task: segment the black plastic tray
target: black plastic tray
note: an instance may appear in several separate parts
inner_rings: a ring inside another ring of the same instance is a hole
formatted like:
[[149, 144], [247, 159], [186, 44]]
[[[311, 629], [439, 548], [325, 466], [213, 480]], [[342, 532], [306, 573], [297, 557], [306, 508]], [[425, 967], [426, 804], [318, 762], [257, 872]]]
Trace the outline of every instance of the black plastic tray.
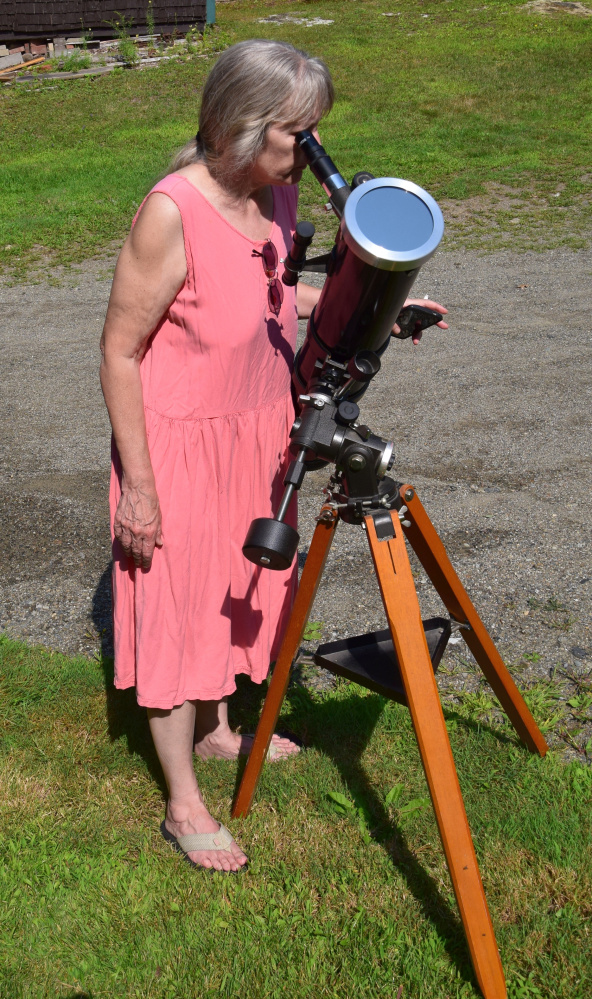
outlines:
[[[314, 661], [319, 666], [403, 704], [407, 703], [397, 658], [389, 629], [384, 630], [320, 645], [314, 655]], [[434, 672], [436, 671], [451, 633], [451, 623], [449, 619], [437, 617], [422, 621]]]

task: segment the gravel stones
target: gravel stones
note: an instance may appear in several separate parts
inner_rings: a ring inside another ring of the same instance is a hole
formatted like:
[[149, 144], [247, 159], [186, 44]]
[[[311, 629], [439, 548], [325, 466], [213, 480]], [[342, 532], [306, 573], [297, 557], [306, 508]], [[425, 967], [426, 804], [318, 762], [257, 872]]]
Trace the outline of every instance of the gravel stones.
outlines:
[[[547, 736], [580, 760], [592, 735], [592, 717], [577, 699], [592, 685], [590, 525], [592, 387], [590, 301], [581, 291], [589, 285], [592, 252], [556, 250], [539, 254], [440, 252], [422, 269], [413, 294], [438, 299], [450, 308], [450, 331], [428, 330], [420, 347], [395, 340], [383, 358], [383, 367], [361, 402], [362, 417], [376, 433], [395, 442], [394, 476], [414, 484], [481, 616], [522, 689], [549, 690], [549, 703], [560, 710]], [[0, 430], [0, 495], [3, 528], [0, 540], [0, 627], [20, 638], [70, 652], [110, 651], [110, 541], [106, 514], [110, 431], [98, 381], [98, 343], [110, 287], [99, 264], [89, 263], [59, 285], [0, 286], [3, 316]], [[340, 524], [311, 618], [322, 623], [323, 641], [385, 627], [384, 615], [363, 531]], [[452, 701], [487, 690], [463, 641], [450, 644], [439, 674], [443, 695]], [[307, 474], [300, 498], [301, 554], [306, 553], [328, 475], [323, 470]], [[440, 614], [443, 608], [420, 566], [412, 560], [423, 617]], [[331, 677], [312, 677], [305, 662], [301, 679], [320, 690], [332, 684]]]

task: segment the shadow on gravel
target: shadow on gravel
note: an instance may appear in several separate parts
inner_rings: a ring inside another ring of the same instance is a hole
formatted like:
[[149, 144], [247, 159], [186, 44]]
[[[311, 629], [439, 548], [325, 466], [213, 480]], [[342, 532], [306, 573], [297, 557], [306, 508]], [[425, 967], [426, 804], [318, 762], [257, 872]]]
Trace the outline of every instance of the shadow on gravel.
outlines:
[[95, 629], [101, 640], [101, 654], [103, 658], [113, 658], [114, 653], [113, 648], [112, 592], [111, 584], [112, 560], [102, 574], [93, 595], [91, 616]]

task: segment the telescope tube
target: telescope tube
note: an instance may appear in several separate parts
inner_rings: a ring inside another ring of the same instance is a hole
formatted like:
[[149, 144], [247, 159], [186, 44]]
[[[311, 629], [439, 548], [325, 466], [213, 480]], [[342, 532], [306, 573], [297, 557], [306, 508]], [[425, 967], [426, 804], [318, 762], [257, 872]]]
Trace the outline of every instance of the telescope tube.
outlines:
[[[297, 395], [305, 394], [314, 374], [317, 361], [324, 362], [327, 356], [346, 364], [359, 350], [369, 350], [380, 355], [388, 344], [392, 329], [421, 267], [434, 253], [443, 235], [444, 223], [439, 206], [427, 192], [412, 182], [391, 178], [378, 178], [359, 185], [348, 195], [322, 293], [309, 321], [306, 339], [296, 358], [293, 380]], [[364, 383], [353, 381], [348, 385], [346, 398], [356, 400], [362, 395], [366, 387]]]

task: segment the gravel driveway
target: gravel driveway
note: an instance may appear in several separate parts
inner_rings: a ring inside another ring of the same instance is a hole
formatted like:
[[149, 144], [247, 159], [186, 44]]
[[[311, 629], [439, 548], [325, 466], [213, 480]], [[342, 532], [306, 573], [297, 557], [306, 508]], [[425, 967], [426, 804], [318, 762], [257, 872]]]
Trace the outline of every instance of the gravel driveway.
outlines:
[[[555, 251], [537, 254], [441, 252], [422, 270], [413, 293], [439, 299], [449, 307], [450, 331], [428, 330], [420, 347], [394, 341], [362, 403], [362, 416], [376, 432], [395, 441], [395, 477], [414, 483], [480, 613], [523, 689], [535, 685], [552, 709], [564, 712], [548, 736], [565, 744], [567, 753], [585, 759], [583, 748], [592, 735], [592, 723], [565, 702], [592, 689], [592, 667], [590, 534], [592, 385], [591, 298], [592, 251]], [[110, 546], [107, 509], [109, 427], [98, 382], [98, 343], [109, 290], [103, 265], [91, 263], [66, 276], [60, 285], [0, 286], [3, 321], [1, 340], [0, 500], [4, 525], [0, 538], [0, 628], [12, 635], [70, 653], [92, 654], [110, 646]], [[363, 532], [341, 524], [313, 613], [326, 640], [386, 626]], [[449, 647], [440, 684], [450, 698], [483, 688], [463, 643]], [[302, 550], [309, 542], [327, 474], [309, 474], [301, 495]], [[414, 567], [424, 617], [441, 611], [441, 606], [420, 568]]]

